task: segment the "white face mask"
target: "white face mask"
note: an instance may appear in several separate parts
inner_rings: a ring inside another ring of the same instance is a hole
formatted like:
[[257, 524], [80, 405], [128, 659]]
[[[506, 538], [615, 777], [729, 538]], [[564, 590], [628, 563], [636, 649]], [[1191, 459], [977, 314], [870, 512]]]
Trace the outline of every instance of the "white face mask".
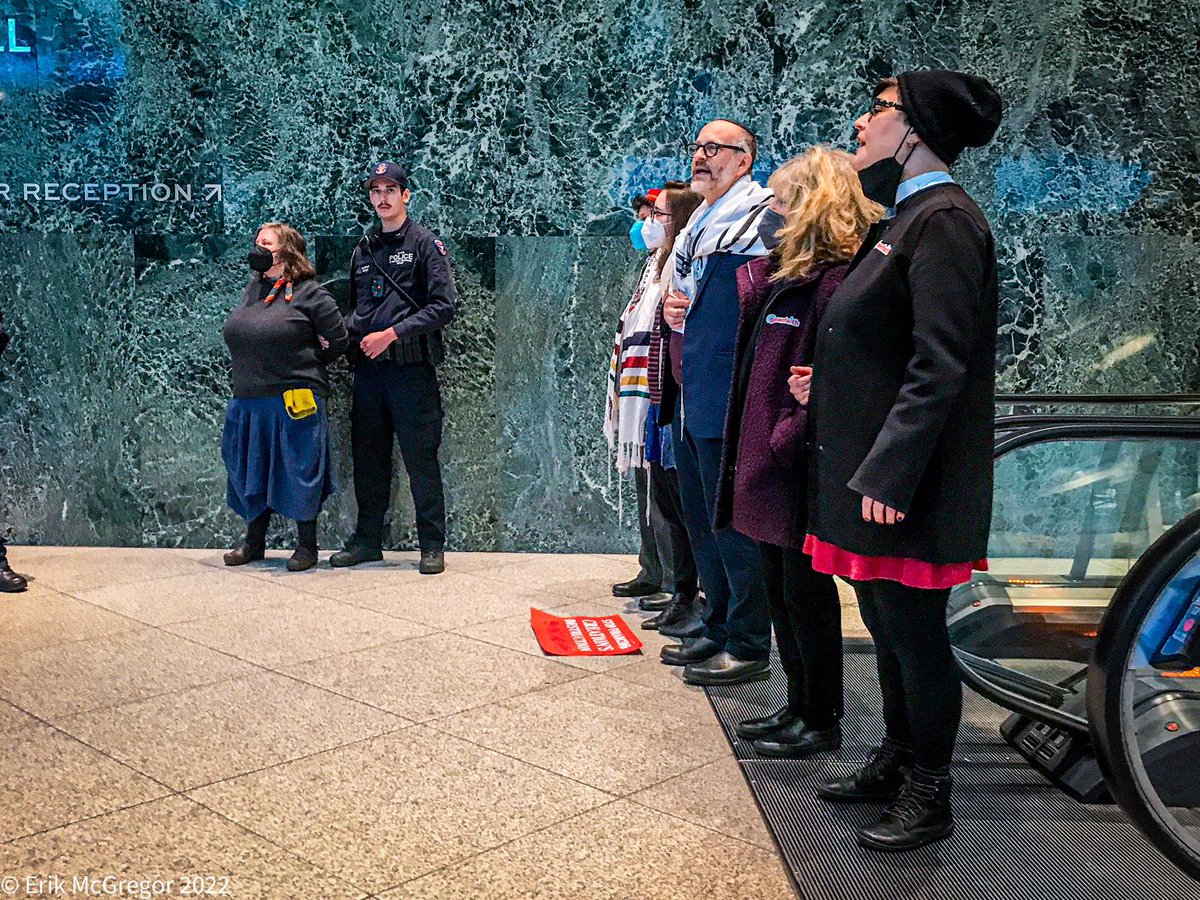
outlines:
[[666, 237], [664, 225], [654, 217], [650, 217], [644, 221], [642, 228], [642, 237], [644, 242], [649, 249], [657, 249], [663, 245]]

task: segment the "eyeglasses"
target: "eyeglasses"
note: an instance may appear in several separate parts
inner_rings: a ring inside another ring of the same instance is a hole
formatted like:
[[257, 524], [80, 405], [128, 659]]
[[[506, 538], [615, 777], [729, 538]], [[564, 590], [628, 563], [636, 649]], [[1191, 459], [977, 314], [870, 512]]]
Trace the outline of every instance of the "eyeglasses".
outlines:
[[694, 142], [685, 144], [685, 149], [688, 155], [694, 157], [699, 150], [703, 149], [705, 157], [710, 159], [716, 156], [721, 149], [728, 149], [744, 153], [749, 153], [749, 151], [745, 146], [720, 143], [710, 141], [702, 144]]
[[663, 211], [656, 208], [653, 208], [649, 214], [648, 219], [671, 219], [673, 215], [668, 211]]
[[875, 115], [881, 112], [885, 109], [894, 109], [900, 112], [904, 112], [905, 108], [900, 103], [884, 100], [877, 97], [871, 100], [870, 107], [867, 113], [868, 121], [872, 120]]

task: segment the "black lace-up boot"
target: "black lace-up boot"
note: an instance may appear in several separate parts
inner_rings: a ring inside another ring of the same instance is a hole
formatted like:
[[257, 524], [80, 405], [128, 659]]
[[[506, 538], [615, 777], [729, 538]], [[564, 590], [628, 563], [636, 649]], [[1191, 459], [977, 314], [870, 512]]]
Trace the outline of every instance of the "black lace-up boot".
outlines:
[[862, 768], [843, 778], [818, 786], [817, 793], [824, 800], [834, 802], [890, 802], [898, 796], [904, 783], [904, 775], [902, 769], [913, 765], [911, 750], [886, 738]]
[[954, 825], [950, 802], [952, 779], [946, 770], [926, 770], [918, 767], [908, 772], [902, 791], [878, 822], [858, 831], [858, 842], [864, 847], [881, 851], [903, 851], [915, 849], [950, 836]]

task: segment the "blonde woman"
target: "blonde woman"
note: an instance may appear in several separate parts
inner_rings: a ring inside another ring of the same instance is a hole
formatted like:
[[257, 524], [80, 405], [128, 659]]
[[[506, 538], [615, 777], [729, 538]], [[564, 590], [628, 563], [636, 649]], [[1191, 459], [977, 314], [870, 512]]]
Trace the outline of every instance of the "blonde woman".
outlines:
[[716, 511], [718, 527], [730, 525], [757, 541], [762, 554], [773, 628], [788, 684], [787, 705], [769, 715], [740, 723], [737, 730], [762, 756], [799, 757], [839, 749], [843, 708], [840, 604], [833, 576], [816, 573], [803, 549], [806, 531], [807, 414], [787, 388], [790, 368], [810, 364], [821, 318], [870, 225], [882, 215], [882, 208], [864, 197], [849, 154], [818, 145], [781, 166], [767, 182], [776, 197], [760, 225], [760, 237], [772, 251], [737, 270], [740, 310], [733, 385], [725, 428], [724, 455]]
[[305, 240], [294, 228], [274, 221], [261, 226], [246, 261], [254, 272], [224, 326], [223, 335], [231, 353], [233, 398], [229, 402], [221, 449], [228, 473], [227, 502], [247, 523], [247, 533], [223, 559], [227, 566], [241, 565], [264, 558], [266, 533], [273, 511], [298, 522], [298, 545], [286, 567], [294, 572], [317, 565], [316, 517], [324, 500], [335, 490], [325, 406], [329, 388], [325, 365], [342, 354], [348, 346], [348, 333], [336, 303], [315, 278], [315, 269], [307, 257]]

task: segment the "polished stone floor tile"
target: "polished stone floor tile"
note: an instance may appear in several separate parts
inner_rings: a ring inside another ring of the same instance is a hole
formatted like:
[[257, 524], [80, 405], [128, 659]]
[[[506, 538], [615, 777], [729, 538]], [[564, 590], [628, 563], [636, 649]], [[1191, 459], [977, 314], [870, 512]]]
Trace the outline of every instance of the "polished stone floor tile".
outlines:
[[132, 548], [90, 548], [82, 552], [52, 557], [34, 558], [21, 569], [56, 590], [73, 594], [77, 591], [92, 590], [112, 585], [125, 584], [195, 572], [197, 564], [168, 550]]
[[133, 767], [178, 790], [214, 782], [406, 727], [409, 721], [281, 675], [261, 673], [59, 720], [59, 727]]
[[627, 562], [610, 558], [585, 554], [529, 554], [520, 560], [478, 570], [475, 574], [532, 588], [544, 589], [572, 599], [583, 600], [605, 597], [612, 599], [611, 588], [614, 583], [628, 580], [636, 575], [636, 564], [631, 567]]
[[[31, 720], [29, 724], [0, 733], [0, 826], [0, 843], [170, 794], [168, 789], [50, 726]], [[0, 873], [7, 875], [9, 871], [0, 866]]]
[[566, 598], [546, 592], [462, 572], [448, 572], [443, 575], [420, 582], [356, 592], [346, 597], [345, 602], [423, 623], [441, 630], [448, 630], [528, 612], [530, 606], [561, 603]]
[[235, 570], [214, 571], [206, 567], [196, 567], [194, 573], [76, 592], [76, 596], [88, 602], [150, 625], [164, 625], [280, 604], [309, 596], [281, 585], [266, 584], [260, 579], [248, 577]]
[[732, 753], [713, 715], [698, 716], [694, 708], [680, 706], [665, 692], [632, 684], [601, 674], [472, 710], [435, 722], [434, 727], [621, 796], [631, 793]]
[[197, 790], [190, 796], [232, 820], [353, 883], [376, 892], [515, 839], [607, 801], [603, 793], [453, 737], [419, 726]]
[[634, 794], [627, 799], [639, 804], [756, 845], [768, 851], [774, 852], [774, 843], [736, 759], [726, 758], [705, 765]]
[[57, 591], [41, 583], [32, 583], [28, 590], [19, 594], [0, 594], [0, 632], [5, 653], [17, 653], [37, 648], [110, 635], [139, 628], [141, 624], [134, 619], [103, 609]]
[[548, 659], [540, 659], [450, 633], [440, 633], [286, 668], [287, 674], [418, 722], [438, 718], [474, 707], [555, 685], [584, 675], [577, 670]]
[[[24, 881], [28, 876], [64, 875], [70, 892], [73, 877], [172, 882], [171, 892], [150, 896], [185, 897], [184, 883], [190, 886], [192, 896], [263, 900], [297, 900], [304, 897], [325, 900], [356, 900], [367, 896], [367, 892], [185, 798], [173, 796], [0, 846], [0, 872]], [[141, 897], [139, 885], [123, 894], [104, 894], [101, 881], [92, 896]], [[61, 896], [85, 896], [77, 891]]]
[[39, 720], [5, 701], [0, 701], [0, 739], [11, 733], [39, 723]]
[[321, 597], [307, 597], [299, 600], [165, 626], [165, 630], [245, 660], [265, 666], [282, 666], [348, 652], [431, 633], [432, 629], [424, 625]]
[[384, 900], [416, 900], [420, 898], [462, 898], [466, 900], [556, 900], [628, 900], [632, 898], [705, 898], [711, 900], [782, 900], [796, 896], [776, 853], [625, 801], [616, 801], [461, 863], [416, 880], [381, 895]]
[[225, 680], [254, 671], [247, 663], [153, 628], [144, 627], [112, 636], [37, 649], [23, 653], [0, 655], [0, 696], [42, 718], [64, 716], [138, 700], [176, 690]]

